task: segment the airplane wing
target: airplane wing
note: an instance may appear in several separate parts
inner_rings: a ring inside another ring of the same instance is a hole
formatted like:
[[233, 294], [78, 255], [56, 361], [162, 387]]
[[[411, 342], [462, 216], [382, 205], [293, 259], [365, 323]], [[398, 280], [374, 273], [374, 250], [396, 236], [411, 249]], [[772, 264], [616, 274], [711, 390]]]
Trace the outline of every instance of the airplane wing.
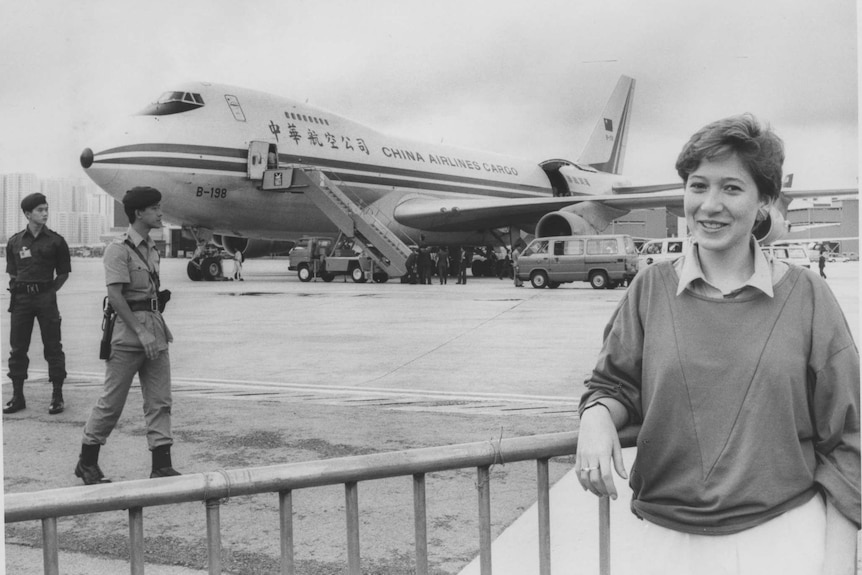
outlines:
[[858, 188], [828, 189], [810, 190], [790, 189], [786, 188], [782, 190], [782, 194], [791, 199], [803, 198], [834, 197], [843, 197], [857, 195], [859, 194]]
[[417, 197], [407, 199], [396, 206], [394, 213], [395, 220], [406, 226], [433, 231], [455, 231], [502, 227], [507, 225], [532, 226], [545, 214], [585, 202], [594, 202], [617, 208], [626, 209], [682, 207], [682, 189], [671, 191], [652, 193], [634, 193], [594, 196], [567, 196], [533, 199], [503, 199], [463, 198], [437, 199]]
[[[545, 214], [586, 202], [593, 202], [622, 210], [665, 208], [677, 213], [681, 212], [683, 205], [683, 190], [680, 183], [663, 185], [615, 188], [613, 194], [516, 199], [463, 197], [445, 199], [417, 197], [407, 198], [394, 209], [395, 220], [406, 226], [433, 231], [459, 231], [510, 226], [529, 227]], [[834, 197], [857, 195], [858, 189], [797, 190], [784, 189], [782, 193], [788, 201], [797, 198]]]

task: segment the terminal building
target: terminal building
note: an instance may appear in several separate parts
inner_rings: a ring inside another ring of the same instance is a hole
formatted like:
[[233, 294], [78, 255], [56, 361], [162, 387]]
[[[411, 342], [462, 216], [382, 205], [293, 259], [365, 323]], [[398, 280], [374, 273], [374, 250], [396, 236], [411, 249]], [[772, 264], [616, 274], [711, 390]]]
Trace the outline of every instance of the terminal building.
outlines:
[[[788, 212], [788, 220], [791, 225], [789, 234], [785, 236], [784, 240], [797, 240], [801, 243], [810, 243], [829, 240], [829, 244], [837, 244], [836, 252], [859, 254], [859, 222], [858, 203], [858, 198], [838, 200], [826, 205], [809, 201], [805, 202], [797, 201], [791, 204], [791, 208]], [[835, 238], [849, 238], [836, 241]]]
[[[859, 254], [859, 228], [858, 197], [829, 201], [796, 200], [791, 204], [787, 214], [787, 220], [790, 225], [790, 232], [781, 239], [785, 241], [797, 241], [801, 244], [826, 242], [835, 252]], [[663, 210], [634, 210], [625, 216], [614, 221], [603, 233], [608, 234], [627, 234], [636, 238], [652, 238], [677, 237], [686, 235], [686, 227], [684, 218], [679, 218]]]

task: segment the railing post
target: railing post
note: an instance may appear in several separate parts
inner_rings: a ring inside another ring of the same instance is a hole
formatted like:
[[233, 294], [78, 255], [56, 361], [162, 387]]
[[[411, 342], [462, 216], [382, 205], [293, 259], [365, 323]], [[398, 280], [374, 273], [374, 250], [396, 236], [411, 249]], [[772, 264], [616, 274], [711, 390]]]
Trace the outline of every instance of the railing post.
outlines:
[[354, 482], [347, 482], [345, 485], [346, 507], [347, 533], [348, 555], [348, 575], [361, 575], [359, 527], [358, 483]]
[[129, 517], [129, 538], [130, 560], [130, 569], [131, 575], [144, 575], [145, 563], [144, 545], [143, 524], [143, 511], [142, 507], [132, 507], [128, 509]]
[[540, 575], [551, 575], [551, 569], [550, 520], [549, 471], [549, 459], [537, 459], [537, 485], [538, 497], [537, 501], [538, 515], [539, 570]]
[[43, 558], [43, 566], [45, 575], [59, 575], [58, 545], [57, 522], [57, 517], [47, 517], [42, 520]]
[[599, 545], [600, 556], [599, 565], [601, 575], [610, 575], [611, 571], [610, 560], [610, 498], [606, 496], [599, 497], [599, 534], [600, 538]]
[[428, 575], [428, 557], [426, 507], [425, 474], [420, 473], [413, 475], [414, 494], [414, 514], [415, 536], [416, 568], [416, 575]]
[[488, 466], [478, 467], [478, 480], [479, 516], [480, 546], [480, 571], [481, 575], [492, 575], [491, 532], [490, 491], [490, 471]]
[[292, 515], [292, 490], [286, 490], [279, 492], [280, 531], [281, 537], [281, 571], [282, 575], [295, 575], [294, 546]]
[[209, 575], [221, 575], [221, 552], [220, 529], [220, 503], [218, 499], [206, 499], [206, 517], [207, 529], [208, 571]]

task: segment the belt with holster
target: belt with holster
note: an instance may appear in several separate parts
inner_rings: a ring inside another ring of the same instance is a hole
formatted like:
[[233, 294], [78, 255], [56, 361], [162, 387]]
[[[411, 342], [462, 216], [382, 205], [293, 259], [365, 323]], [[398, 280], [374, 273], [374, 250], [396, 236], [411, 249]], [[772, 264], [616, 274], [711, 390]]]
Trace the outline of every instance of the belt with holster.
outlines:
[[155, 312], [159, 310], [158, 305], [158, 301], [155, 297], [151, 299], [136, 301], [127, 301], [130, 308], [133, 312], [138, 311], [151, 311]]
[[49, 291], [53, 286], [53, 281], [41, 282], [27, 282], [15, 281], [11, 291], [18, 294], [29, 294], [33, 295]]

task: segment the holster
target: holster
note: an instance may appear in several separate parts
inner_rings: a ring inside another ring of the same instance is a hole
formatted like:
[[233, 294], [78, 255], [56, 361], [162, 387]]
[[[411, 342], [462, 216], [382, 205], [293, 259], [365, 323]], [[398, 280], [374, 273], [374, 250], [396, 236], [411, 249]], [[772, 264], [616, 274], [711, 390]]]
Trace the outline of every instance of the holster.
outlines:
[[171, 298], [171, 294], [170, 290], [158, 290], [157, 293], [158, 307], [160, 312], [164, 312], [168, 302]]
[[99, 358], [103, 360], [109, 359], [111, 352], [111, 341], [115, 322], [117, 315], [111, 305], [108, 297], [106, 296], [103, 301], [102, 335], [100, 346], [100, 351]]

